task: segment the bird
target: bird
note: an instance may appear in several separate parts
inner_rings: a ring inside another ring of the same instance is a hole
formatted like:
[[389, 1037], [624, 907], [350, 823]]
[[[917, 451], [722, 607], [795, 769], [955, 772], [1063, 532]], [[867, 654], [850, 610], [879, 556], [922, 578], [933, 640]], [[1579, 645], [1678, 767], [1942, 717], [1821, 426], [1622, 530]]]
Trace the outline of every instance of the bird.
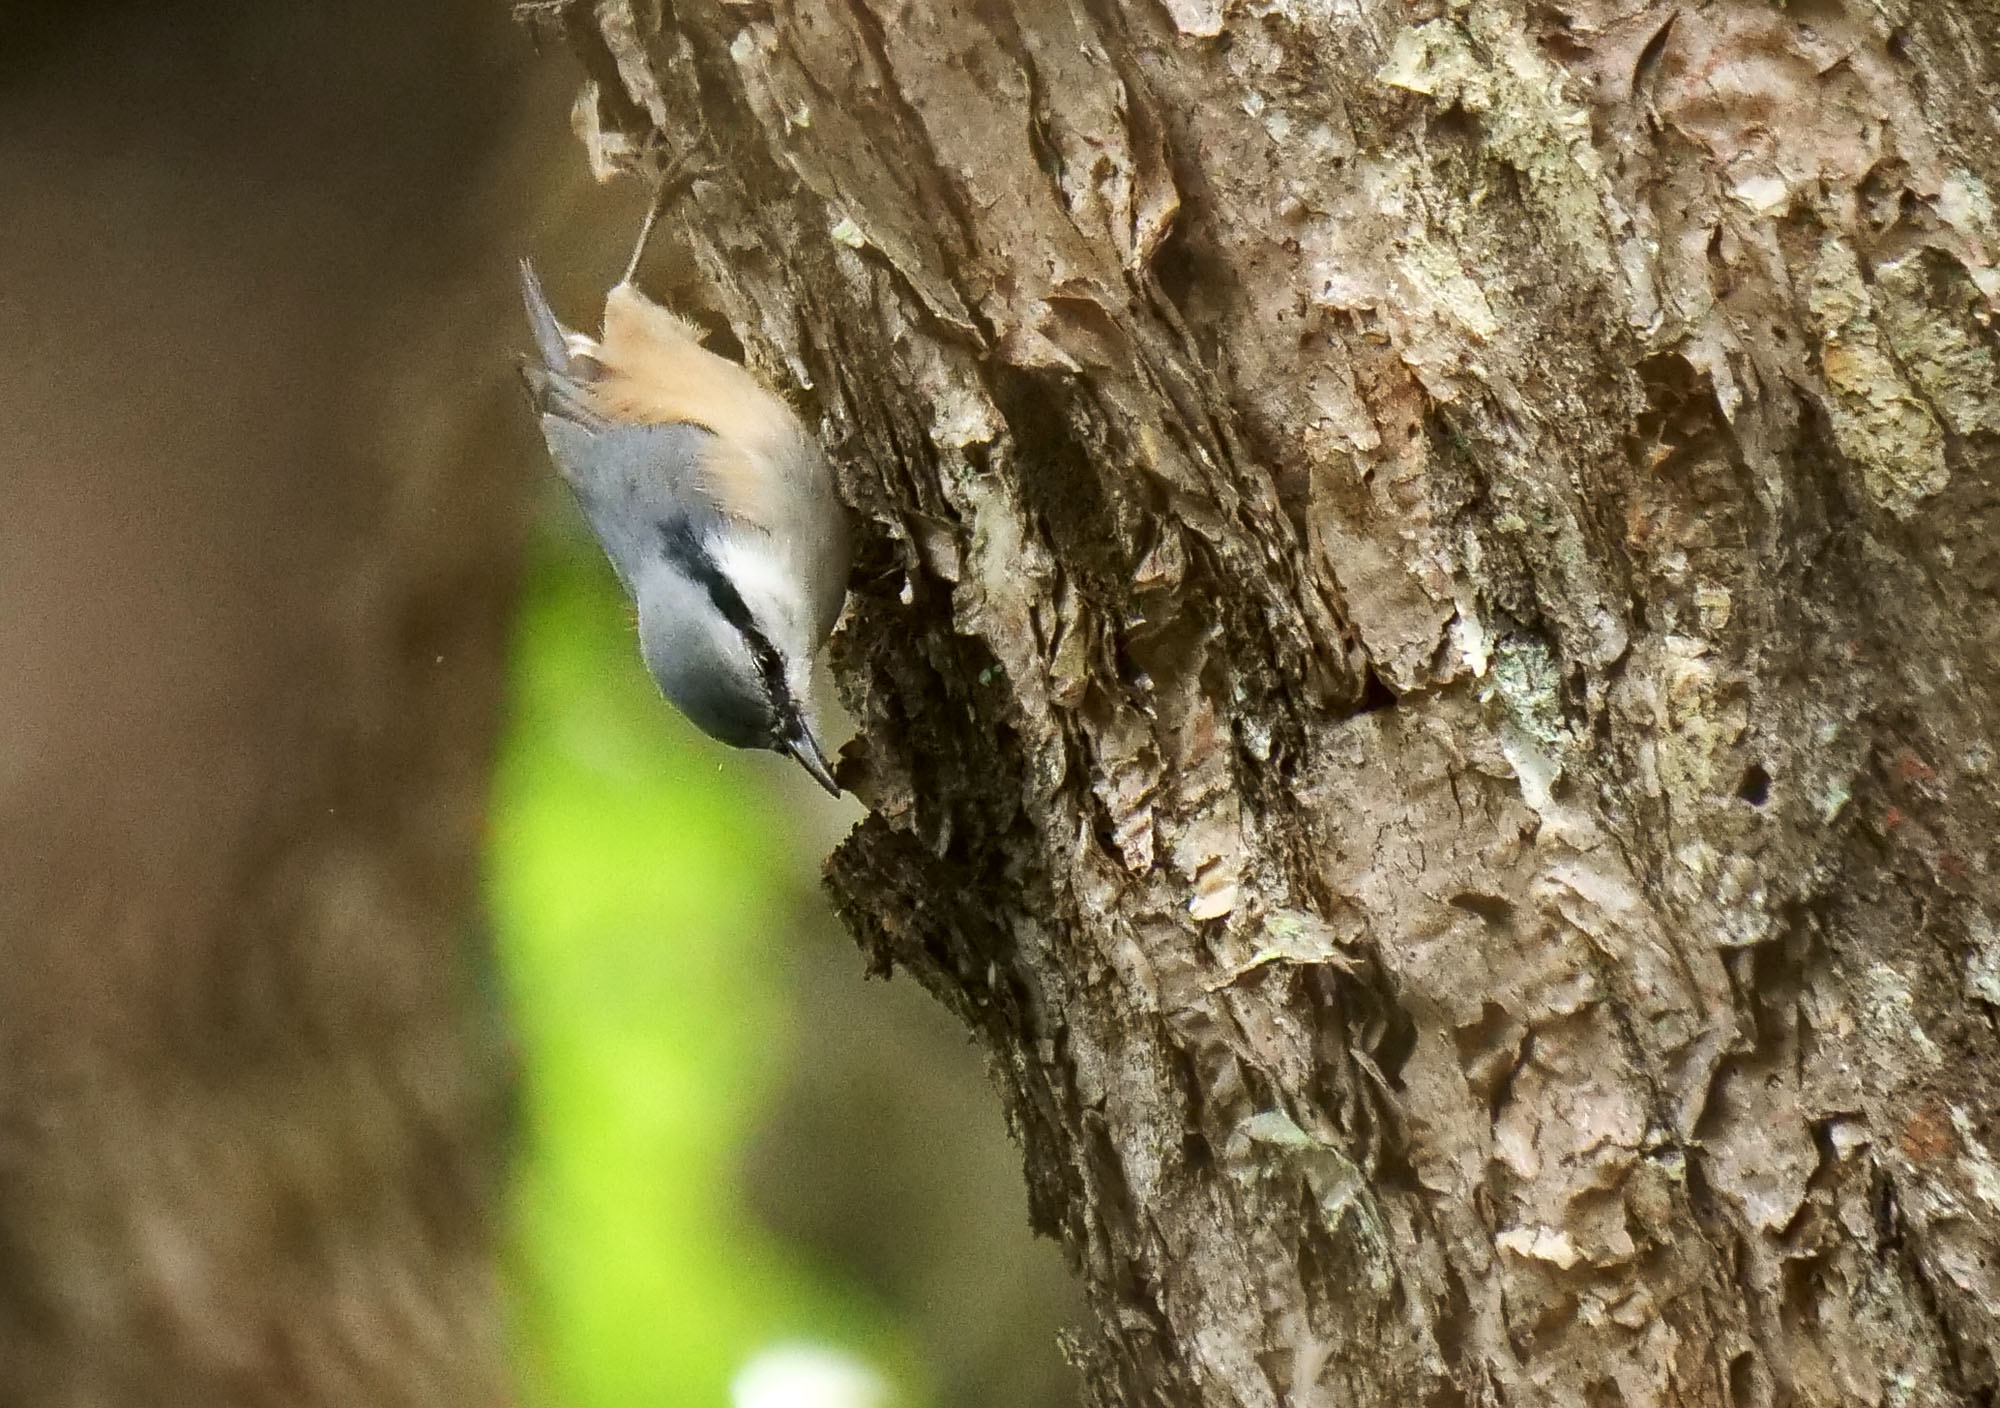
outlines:
[[641, 656], [664, 696], [701, 731], [731, 747], [788, 753], [832, 796], [841, 792], [816, 731], [811, 694], [813, 661], [834, 627], [845, 601], [850, 555], [847, 515], [825, 454], [791, 405], [742, 366], [705, 348], [698, 327], [646, 296], [633, 281], [662, 202], [655, 198], [624, 274], [606, 295], [601, 334], [593, 339], [558, 322], [530, 259], [520, 260], [520, 286], [536, 350], [521, 366], [549, 453], [636, 610]]

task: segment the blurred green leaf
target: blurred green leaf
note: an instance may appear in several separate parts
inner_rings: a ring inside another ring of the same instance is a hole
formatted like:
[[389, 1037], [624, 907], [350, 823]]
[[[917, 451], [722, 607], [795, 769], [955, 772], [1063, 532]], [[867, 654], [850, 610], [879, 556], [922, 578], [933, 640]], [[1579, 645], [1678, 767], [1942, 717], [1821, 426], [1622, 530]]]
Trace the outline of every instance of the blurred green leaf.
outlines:
[[489, 897], [522, 1063], [524, 1141], [511, 1196], [517, 1313], [529, 1402], [583, 1408], [727, 1404], [729, 1379], [756, 1350], [787, 1339], [843, 1346], [882, 1368], [912, 1402], [910, 1353], [867, 1301], [813, 1273], [749, 1218], [737, 1195], [735, 1163], [783, 1069], [788, 1019], [789, 921], [800, 894], [798, 848], [782, 843], [790, 823], [740, 758], [697, 734], [660, 698], [639, 662], [628, 608], [606, 569], [573, 545], [543, 541], [534, 554], [514, 650], [510, 720], [496, 777], [489, 856]]

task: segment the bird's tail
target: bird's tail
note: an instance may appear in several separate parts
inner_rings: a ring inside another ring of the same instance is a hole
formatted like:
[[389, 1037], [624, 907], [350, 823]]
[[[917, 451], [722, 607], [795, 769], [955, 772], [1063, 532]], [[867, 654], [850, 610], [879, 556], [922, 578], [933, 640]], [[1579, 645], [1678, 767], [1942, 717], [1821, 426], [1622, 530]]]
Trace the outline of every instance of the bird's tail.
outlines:
[[537, 411], [545, 416], [554, 415], [593, 431], [602, 428], [604, 420], [592, 406], [587, 387], [596, 372], [593, 360], [572, 347], [579, 340], [556, 319], [532, 263], [525, 258], [519, 263], [523, 298], [539, 359], [523, 357], [519, 370]]
[[565, 330], [555, 316], [531, 261], [523, 257], [519, 265], [523, 299], [532, 334], [542, 361], [548, 371], [565, 376], [573, 374], [574, 369]]

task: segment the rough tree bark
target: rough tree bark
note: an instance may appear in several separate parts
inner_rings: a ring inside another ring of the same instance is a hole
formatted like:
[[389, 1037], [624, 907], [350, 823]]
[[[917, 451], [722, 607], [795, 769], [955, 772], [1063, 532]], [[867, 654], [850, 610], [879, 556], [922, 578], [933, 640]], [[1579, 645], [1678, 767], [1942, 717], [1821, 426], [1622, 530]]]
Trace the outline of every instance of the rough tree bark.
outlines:
[[1546, 0], [770, 1], [528, 5], [569, 36], [594, 76], [577, 114], [599, 166], [646, 166], [692, 146], [712, 161], [650, 265], [655, 289], [721, 328], [820, 420], [868, 542], [835, 666], [860, 731], [842, 771], [872, 813], [830, 863], [831, 885], [874, 961], [911, 971], [985, 1040], [1024, 1147], [1035, 1219], [1069, 1246], [1098, 1314], [1081, 1352], [1097, 1404], [1980, 1404], [1995, 1400], [2000, 1257], [2000, 888], [1994, 879], [2000, 302], [2000, 10], [1988, 0]]

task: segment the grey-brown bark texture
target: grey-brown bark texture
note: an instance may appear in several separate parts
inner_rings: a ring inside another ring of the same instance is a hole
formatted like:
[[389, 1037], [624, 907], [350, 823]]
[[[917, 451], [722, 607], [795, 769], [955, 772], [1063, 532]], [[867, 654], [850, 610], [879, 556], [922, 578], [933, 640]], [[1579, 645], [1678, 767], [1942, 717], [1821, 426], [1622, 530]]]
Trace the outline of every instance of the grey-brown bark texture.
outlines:
[[773, 0], [527, 6], [566, 29], [594, 74], [578, 123], [602, 167], [696, 146], [711, 161], [649, 267], [654, 289], [734, 336], [822, 424], [868, 542], [835, 665], [862, 732], [844, 771], [872, 813], [831, 863], [833, 887], [876, 961], [912, 970], [982, 1036], [1025, 1146], [1035, 1218], [1070, 1246], [1098, 1316], [1082, 1352], [1098, 1404], [1977, 1404], [1994, 1402], [2000, 1307], [2000, 888], [1993, 875], [1999, 488], [2000, 10], [1987, 0], [1664, 3], [1359, 0]]

